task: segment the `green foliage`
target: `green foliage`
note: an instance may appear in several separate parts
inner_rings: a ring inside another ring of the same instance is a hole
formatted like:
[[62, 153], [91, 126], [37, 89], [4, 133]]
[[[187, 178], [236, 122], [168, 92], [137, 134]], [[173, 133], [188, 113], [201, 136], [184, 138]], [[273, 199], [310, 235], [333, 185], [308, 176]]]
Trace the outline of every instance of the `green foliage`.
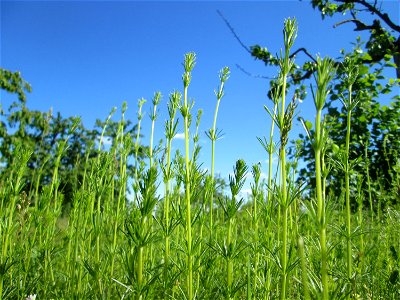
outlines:
[[31, 87], [21, 76], [20, 72], [14, 72], [1, 68], [0, 69], [0, 89], [8, 92], [13, 94], [17, 94], [18, 98], [20, 102], [25, 103], [26, 101], [26, 97], [25, 92], [31, 92]]
[[[393, 187], [393, 179], [397, 177], [396, 169], [400, 136], [399, 127], [400, 113], [398, 109], [400, 97], [396, 91], [400, 84], [400, 50], [399, 46], [400, 36], [400, 27], [393, 21], [389, 15], [381, 10], [378, 1], [372, 3], [362, 0], [343, 1], [311, 0], [312, 6], [320, 11], [323, 18], [337, 14], [350, 14], [351, 18], [338, 23], [336, 27], [349, 23], [355, 24], [355, 31], [366, 31], [370, 33], [369, 40], [364, 45], [358, 37], [351, 52], [341, 51], [341, 56], [334, 63], [338, 71], [334, 79], [336, 83], [332, 88], [330, 98], [325, 102], [324, 110], [328, 115], [325, 121], [331, 144], [343, 148], [345, 144], [346, 122], [346, 107], [339, 102], [346, 94], [346, 75], [345, 61], [352, 60], [358, 66], [358, 72], [353, 85], [353, 97], [357, 99], [358, 104], [353, 110], [351, 118], [352, 125], [351, 130], [352, 139], [350, 143], [350, 161], [359, 160], [354, 166], [351, 176], [363, 178], [371, 177], [371, 183], [363, 182], [363, 190], [370, 193], [370, 198], [375, 196], [384, 190], [389, 192], [392, 204], [399, 201], [398, 192], [398, 185]], [[290, 57], [303, 53], [310, 59], [301, 66], [293, 65], [290, 69], [290, 80], [287, 87], [300, 85], [299, 90], [305, 91], [304, 81], [312, 76], [316, 71], [317, 60], [303, 47], [291, 53]], [[303, 149], [300, 154], [307, 167], [300, 170], [299, 180], [304, 181], [314, 175], [313, 147], [309, 140], [302, 133], [297, 144], [301, 144]], [[279, 60], [270, 53], [267, 48], [256, 45], [250, 48], [252, 56], [262, 61], [269, 66], [279, 66]], [[326, 183], [336, 189], [336, 195], [340, 195], [343, 184], [341, 180], [343, 173], [336, 168], [332, 168]], [[371, 24], [361, 22], [365, 12], [372, 13], [375, 17]], [[383, 71], [389, 69], [396, 69], [396, 78], [385, 78]], [[277, 85], [277, 81], [271, 81], [270, 99], [273, 99], [274, 91]], [[388, 105], [382, 105], [383, 98], [388, 96], [395, 94]], [[332, 156], [334, 151], [327, 149], [327, 154]], [[299, 98], [304, 99], [306, 95], [302, 91]], [[314, 178], [310, 183], [315, 184]], [[387, 147], [390, 143], [390, 152]], [[311, 133], [309, 128], [306, 133]], [[356, 185], [352, 185], [353, 191]]]
[[[353, 158], [350, 140], [359, 143], [358, 121], [351, 118], [361, 106], [363, 110], [358, 118], [369, 125], [365, 112], [380, 91], [375, 82], [357, 61], [358, 52], [336, 68], [336, 80], [332, 95], [343, 102], [343, 108], [327, 107], [326, 103], [335, 64], [330, 58], [316, 60], [316, 87], [313, 92], [317, 113], [314, 128], [310, 121], [302, 122], [310, 139], [310, 152], [316, 156], [310, 161], [316, 165], [316, 197], [308, 195], [295, 182], [298, 153], [293, 161], [286, 161], [287, 139], [296, 107], [297, 92], [290, 103], [284, 104], [288, 90], [286, 83], [294, 63], [288, 51], [295, 38], [296, 22], [290, 19], [285, 21], [285, 55], [279, 58], [280, 74], [273, 90], [274, 110], [265, 107], [272, 120], [269, 140], [259, 138], [271, 161], [279, 147], [279, 169], [274, 178], [270, 168], [268, 181], [262, 181], [262, 165], [256, 164], [252, 169], [251, 197], [246, 200], [241, 191], [249, 174], [247, 163], [238, 159], [229, 180], [230, 195], [218, 189], [218, 182], [225, 186], [224, 181], [202, 169], [198, 161], [201, 150], [198, 133], [202, 110], [198, 110], [196, 122], [191, 123], [193, 103], [188, 102], [188, 89], [195, 60], [195, 53], [185, 55], [183, 82], [183, 97], [177, 92], [171, 94], [168, 120], [165, 125], [166, 147], [161, 151], [140, 151], [140, 124], [144, 99], [139, 100], [137, 131], [125, 120], [126, 104], [122, 106], [121, 118], [118, 122], [111, 121], [112, 112], [99, 131], [90, 131], [92, 144], [81, 149], [72, 170], [78, 183], [72, 187], [72, 207], [67, 216], [61, 216], [62, 203], [65, 197], [61, 185], [71, 140], [82, 130], [80, 120], [73, 118], [64, 123], [60, 115], [58, 128], [51, 114], [32, 114], [23, 103], [12, 106], [11, 113], [15, 113], [6, 125], [15, 124], [14, 131], [4, 128], [2, 138], [11, 144], [8, 150], [10, 161], [4, 160], [0, 182], [0, 299], [121, 299], [278, 299], [396, 299], [400, 298], [399, 261], [400, 218], [399, 207], [391, 198], [399, 196], [399, 154], [396, 149], [399, 107], [398, 101], [391, 106], [374, 106], [370, 137], [374, 134], [384, 152], [382, 163], [387, 165], [389, 190], [383, 184], [377, 192], [373, 189], [386, 181], [372, 182], [374, 155], [369, 144], [363, 145], [366, 155]], [[185, 132], [185, 152], [183, 157], [178, 150], [172, 156], [173, 140], [179, 122], [176, 113], [179, 108]], [[45, 146], [50, 133], [56, 134], [55, 143], [42, 161], [37, 160], [31, 169], [31, 162], [40, 150], [32, 140], [35, 136]], [[328, 135], [328, 130], [336, 130], [334, 121], [345, 117], [344, 146]], [[335, 196], [334, 173], [345, 173], [344, 196]], [[376, 214], [364, 207], [365, 192], [380, 205], [391, 202], [391, 206], [376, 205]], [[338, 201], [351, 196], [358, 205], [357, 211], [353, 212]], [[274, 124], [280, 131], [279, 145], [273, 142]], [[126, 202], [127, 190], [132, 182], [134, 196]], [[133, 171], [129, 174], [130, 154], [135, 159]], [[150, 160], [139, 160], [140, 152], [148, 154]], [[152, 117], [155, 122], [157, 101], [155, 96]], [[212, 225], [207, 227], [210, 209], [213, 213]], [[104, 137], [111, 137], [111, 145], [103, 145]], [[161, 197], [159, 186], [163, 181], [165, 190]], [[32, 171], [37, 185], [31, 185]], [[215, 137], [216, 130], [214, 125], [210, 137]], [[153, 121], [150, 131], [153, 136], [155, 125]], [[7, 137], [18, 133], [14, 139]], [[209, 201], [210, 194], [216, 201]]]
[[[388, 81], [383, 88], [381, 82], [383, 67], [378, 65], [372, 73], [366, 72], [364, 65], [360, 65], [360, 59], [364, 56], [359, 44], [352, 53], [344, 55], [344, 61], [352, 60], [359, 68], [353, 84], [352, 94], [357, 104], [352, 110], [351, 120], [352, 124], [349, 156], [350, 162], [358, 159], [358, 163], [353, 166], [351, 176], [365, 178], [370, 177], [372, 181], [372, 192], [375, 196], [383, 190], [389, 191], [391, 203], [395, 203], [399, 201], [397, 190], [399, 186], [393, 186], [393, 180], [397, 177], [396, 163], [400, 147], [399, 141], [400, 137], [399, 127], [400, 113], [399, 107], [400, 95], [395, 95], [387, 106], [379, 103], [379, 98], [398, 84], [396, 80]], [[345, 147], [347, 110], [346, 105], [341, 105], [337, 103], [347, 96], [346, 85], [346, 63], [341, 63], [337, 69], [336, 83], [332, 88], [332, 92], [324, 107], [327, 113], [326, 124], [331, 144], [342, 149]], [[306, 163], [307, 168], [300, 170], [300, 180], [308, 178], [313, 171], [312, 159], [313, 155], [312, 146], [301, 133], [300, 137], [303, 149], [302, 156]], [[332, 168], [329, 173], [328, 184], [336, 190], [336, 195], [340, 194], [342, 185], [341, 179], [343, 172], [337, 168]], [[368, 183], [365, 179], [362, 184], [364, 191], [368, 191]], [[328, 154], [334, 157], [336, 151], [328, 148]], [[385, 139], [390, 145], [390, 152], [385, 144]], [[369, 175], [366, 174], [367, 170], [366, 165], [367, 163]], [[381, 168], [384, 162], [385, 168]], [[351, 189], [355, 189], [354, 183]]]
[[[393, 58], [395, 63], [394, 67], [397, 69], [397, 78], [399, 78], [400, 72], [399, 58], [400, 52], [400, 36], [394, 36], [400, 34], [400, 26], [395, 23], [396, 16], [391, 16], [381, 8], [380, 1], [373, 2], [362, 0], [352, 0], [348, 1], [336, 0], [311, 0], [312, 8], [317, 8], [321, 13], [322, 18], [331, 17], [336, 14], [346, 15], [348, 13], [352, 17], [337, 24], [337, 26], [350, 22], [355, 26], [355, 31], [369, 31], [370, 35], [369, 39], [366, 45], [367, 53], [362, 62], [367, 64], [379, 62], [383, 60], [387, 61]], [[367, 13], [374, 15], [373, 21], [369, 24], [364, 23], [362, 19]]]
[[[0, 177], [8, 177], [15, 163], [15, 149], [22, 146], [33, 150], [27, 165], [28, 169], [24, 176], [25, 188], [26, 192], [30, 191], [36, 199], [41, 190], [52, 181], [53, 171], [55, 167], [58, 148], [61, 142], [65, 140], [64, 151], [58, 166], [58, 188], [64, 195], [64, 204], [71, 204], [74, 192], [82, 183], [86, 171], [85, 159], [94, 160], [99, 154], [95, 148], [100, 142], [101, 130], [105, 129], [102, 133], [102, 144], [106, 138], [111, 142], [110, 148], [117, 147], [119, 122], [108, 120], [104, 122], [97, 120], [93, 131], [85, 128], [80, 118], [76, 117], [65, 118], [58, 112], [54, 115], [51, 109], [47, 112], [31, 110], [26, 106], [26, 98], [25, 91], [30, 92], [31, 88], [22, 78], [18, 72], [14, 73], [0, 68], [2, 88], [6, 91], [18, 95], [18, 101], [11, 103], [6, 111], [1, 110], [0, 114], [2, 121], [0, 128]], [[136, 127], [129, 120], [122, 123], [124, 134], [133, 137], [136, 132]], [[144, 158], [144, 147], [138, 146], [138, 159]], [[131, 162], [127, 167], [129, 176], [133, 176], [134, 168]], [[134, 156], [134, 147], [129, 150], [128, 156]]]

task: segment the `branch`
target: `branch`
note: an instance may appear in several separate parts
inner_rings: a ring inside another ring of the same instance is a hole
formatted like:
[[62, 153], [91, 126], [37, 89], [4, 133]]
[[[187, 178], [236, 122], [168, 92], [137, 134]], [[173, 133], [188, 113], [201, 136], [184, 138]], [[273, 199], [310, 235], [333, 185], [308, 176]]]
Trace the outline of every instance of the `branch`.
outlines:
[[251, 54], [252, 53], [250, 49], [244, 44], [236, 33], [234, 29], [230, 24], [226, 18], [223, 15], [221, 11], [217, 10], [218, 15], [222, 18], [225, 23], [230, 30], [232, 34], [233, 34], [235, 38], [239, 43], [247, 52]]
[[290, 55], [290, 58], [294, 57], [297, 53], [302, 52], [303, 52], [312, 60], [316, 63], [317, 63], [317, 60], [303, 47], [298, 49]]
[[382, 29], [378, 22], [374, 22], [373, 25], [367, 25], [359, 20], [355, 18], [353, 19], [349, 19], [339, 22], [334, 25], [334, 28], [346, 23], [352, 22], [356, 25], [356, 29], [353, 30], [357, 31], [370, 30], [375, 29], [377, 30]]
[[261, 79], [265, 79], [272, 80], [273, 78], [260, 75], [255, 75], [246, 70], [238, 64], [236, 64], [236, 67], [240, 70], [245, 74], [251, 77]]
[[382, 13], [378, 8], [377, 10], [376, 6], [372, 6], [371, 4], [364, 0], [355, 0], [355, 2], [359, 3], [364, 6], [377, 15], [386, 23], [389, 27], [398, 32], [400, 32], [400, 26], [397, 25], [392, 21], [387, 13]]
[[[375, 1], [374, 5], [372, 5], [365, 0], [351, 0], [355, 3], [357, 3], [365, 7], [371, 12], [376, 15], [381, 19], [392, 29], [400, 33], [400, 26], [395, 24], [390, 18], [388, 14], [386, 13], [382, 13], [376, 6], [377, 1]], [[337, 0], [338, 2], [345, 3], [349, 1], [350, 0]]]

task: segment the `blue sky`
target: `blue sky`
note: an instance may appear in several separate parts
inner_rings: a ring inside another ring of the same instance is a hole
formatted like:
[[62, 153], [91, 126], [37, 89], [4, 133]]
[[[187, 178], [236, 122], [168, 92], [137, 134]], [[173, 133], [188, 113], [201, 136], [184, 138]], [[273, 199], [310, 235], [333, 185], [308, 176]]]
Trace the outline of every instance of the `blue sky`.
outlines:
[[[231, 75], [226, 84], [225, 96], [221, 102], [217, 125], [224, 133], [224, 138], [216, 142], [216, 171], [226, 177], [237, 159], [242, 158], [250, 165], [261, 161], [264, 172], [267, 168], [266, 155], [256, 138], [268, 135], [271, 120], [263, 108], [264, 104], [271, 105], [267, 98], [268, 80], [249, 77], [237, 68], [237, 63], [251, 73], [273, 78], [277, 73], [275, 68], [267, 68], [260, 62], [254, 61], [235, 39], [215, 10], [220, 10], [229, 21], [245, 44], [249, 46], [259, 44], [276, 53], [283, 45], [282, 29], [285, 18], [296, 17], [299, 25], [298, 39], [293, 48], [306, 47], [310, 53], [338, 57], [341, 48], [351, 50], [351, 44], [359, 33], [355, 33], [350, 23], [334, 29], [332, 25], [346, 17], [322, 20], [318, 11], [313, 10], [309, 1], [251, 1], [158, 2], [114, 1], [43, 1], [1, 1], [1, 67], [15, 71], [19, 70], [27, 81], [31, 83], [33, 90], [28, 96], [28, 107], [45, 111], [51, 107], [66, 117], [77, 115], [81, 116], [86, 126], [91, 128], [97, 118], [104, 120], [113, 106], [120, 108], [123, 101], [128, 103], [127, 117], [136, 121], [137, 100], [143, 97], [148, 100], [143, 109], [147, 112], [144, 120], [144, 143], [148, 144], [150, 129], [149, 113], [154, 92], [160, 91], [163, 95], [156, 127], [156, 140], [162, 139], [167, 112], [166, 106], [169, 94], [175, 90], [182, 90], [182, 63], [184, 54], [193, 50], [197, 55], [197, 64], [193, 72], [192, 83], [189, 90], [189, 97], [195, 100], [194, 114], [198, 108], [204, 111], [201, 126], [202, 133], [211, 127], [216, 101], [214, 90], [218, 85], [218, 71], [225, 66], [231, 67]], [[201, 158], [205, 168], [210, 168], [210, 143], [203, 133], [200, 140], [203, 147]], [[299, 107], [298, 114], [311, 120], [313, 116], [313, 101], [309, 96]], [[385, 6], [392, 16], [399, 16], [398, 2], [387, 0]], [[4, 107], [12, 97], [2, 92], [1, 102]], [[297, 122], [294, 126], [294, 136], [303, 129]], [[182, 147], [182, 141], [175, 140], [175, 147]], [[304, 58], [299, 55], [298, 62]]]

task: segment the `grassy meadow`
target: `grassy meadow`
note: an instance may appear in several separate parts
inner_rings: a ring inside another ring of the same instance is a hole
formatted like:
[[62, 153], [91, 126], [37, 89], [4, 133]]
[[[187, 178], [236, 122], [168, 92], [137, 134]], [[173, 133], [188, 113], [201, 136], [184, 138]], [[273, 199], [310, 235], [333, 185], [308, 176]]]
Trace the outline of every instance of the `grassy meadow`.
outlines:
[[[141, 99], [138, 104], [136, 135], [125, 134], [126, 105], [123, 105], [117, 133], [110, 146], [103, 145], [108, 119], [97, 144], [93, 144], [96, 156], [87, 155], [82, 158], [84, 168], [81, 176], [76, 178], [79, 183], [68, 211], [63, 208], [63, 192], [59, 188], [59, 167], [66, 152], [67, 140], [58, 141], [55, 166], [48, 184], [40, 189], [34, 183], [29, 190], [23, 179], [33, 150], [22, 145], [14, 150], [15, 162], [10, 173], [0, 181], [0, 299], [134, 299], [400, 299], [400, 213], [395, 205], [383, 205], [389, 192], [381, 191], [376, 198], [359, 188], [351, 170], [356, 162], [349, 159], [353, 109], [358, 103], [352, 96], [352, 89], [357, 73], [357, 66], [350, 61], [346, 65], [346, 97], [342, 100], [348, 112], [346, 141], [345, 145], [333, 145], [329, 139], [324, 120], [324, 106], [335, 70], [332, 60], [319, 58], [316, 67], [313, 95], [316, 113], [315, 119], [304, 123], [305, 131], [314, 148], [315, 179], [301, 183], [297, 181], [296, 161], [288, 155], [290, 130], [296, 112], [297, 98], [287, 86], [288, 75], [295, 59], [289, 55], [297, 33], [296, 21], [287, 19], [284, 28], [284, 46], [279, 57], [278, 84], [272, 94], [272, 105], [264, 107], [272, 121], [270, 128], [264, 128], [268, 136], [259, 140], [270, 163], [267, 167], [260, 164], [249, 166], [243, 159], [232, 163], [233, 174], [228, 177], [228, 189], [221, 194], [214, 172], [215, 154], [218, 149], [218, 111], [220, 101], [224, 101], [224, 90], [229, 88], [229, 68], [222, 68], [217, 83], [214, 122], [206, 134], [211, 144], [211, 169], [204, 172], [198, 159], [201, 149], [199, 142], [201, 114], [190, 100], [191, 73], [195, 67], [196, 57], [194, 53], [186, 54], [183, 62], [182, 91], [170, 93], [168, 101], [169, 120], [162, 124], [157, 122], [157, 106], [162, 104], [159, 92], [152, 99], [151, 128], [143, 128], [141, 124], [145, 100]], [[342, 172], [340, 195], [330, 190], [329, 168], [339, 168]], [[178, 130], [185, 133], [184, 152], [174, 151], [173, 142]], [[154, 130], [164, 130], [164, 141], [160, 146], [153, 142]], [[246, 199], [241, 198], [241, 190], [246, 183], [251, 185], [251, 195]], [[31, 182], [39, 182], [42, 173], [40, 166]], [[149, 145], [144, 159], [140, 159], [143, 144]], [[273, 156], [279, 159], [278, 169], [272, 167]], [[127, 165], [133, 161], [133, 175], [127, 171]], [[269, 175], [264, 181], [260, 173]]]

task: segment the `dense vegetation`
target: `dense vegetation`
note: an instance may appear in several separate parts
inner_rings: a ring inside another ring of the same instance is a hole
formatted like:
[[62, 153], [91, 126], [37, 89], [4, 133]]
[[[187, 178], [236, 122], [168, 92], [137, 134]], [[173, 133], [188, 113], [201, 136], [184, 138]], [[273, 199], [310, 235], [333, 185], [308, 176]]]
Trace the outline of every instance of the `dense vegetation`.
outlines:
[[[384, 110], [385, 115], [377, 121], [377, 115], [371, 116], [377, 127], [368, 127], [385, 150], [379, 154], [382, 161], [371, 160], [372, 148], [357, 134], [360, 118], [369, 117], [365, 110], [380, 93], [366, 97], [357, 85], [369, 79], [355, 51], [345, 56], [340, 63], [328, 58], [316, 58], [313, 65], [314, 83], [312, 94], [316, 111], [316, 120], [303, 121], [308, 147], [303, 147], [310, 168], [298, 179], [297, 161], [301, 155], [289, 143], [290, 132], [300, 95], [291, 82], [295, 62], [291, 52], [298, 31], [295, 19], [286, 19], [284, 26], [284, 46], [280, 55], [275, 57], [278, 73], [270, 92], [272, 107], [264, 106], [272, 120], [269, 137], [259, 139], [269, 158], [267, 181], [261, 180], [262, 165], [249, 166], [242, 160], [233, 163], [233, 174], [228, 181], [229, 193], [223, 194], [217, 184], [222, 181], [214, 176], [214, 154], [218, 149], [217, 114], [231, 72], [226, 67], [221, 70], [216, 95], [216, 107], [213, 125], [207, 133], [212, 146], [211, 171], [203, 171], [198, 160], [201, 149], [198, 143], [201, 110], [195, 113], [189, 100], [189, 89], [196, 58], [194, 53], [185, 54], [183, 66], [183, 91], [170, 94], [168, 104], [169, 119], [165, 124], [165, 140], [163, 145], [154, 145], [153, 138], [161, 94], [156, 92], [152, 101], [152, 125], [148, 132], [149, 148], [143, 147], [142, 111], [145, 100], [139, 99], [137, 126], [125, 120], [126, 104], [122, 106], [120, 122], [111, 121], [111, 115], [94, 130], [86, 130], [78, 119], [64, 119], [51, 113], [30, 112], [25, 105], [25, 93], [31, 87], [17, 74], [2, 69], [1, 88], [18, 95], [19, 99], [10, 109], [5, 123], [1, 124], [0, 231], [0, 299], [24, 299], [29, 295], [37, 295], [38, 299], [295, 299], [398, 299], [400, 295], [400, 214], [398, 208], [400, 173], [398, 134], [399, 96]], [[185, 133], [185, 151], [172, 153], [172, 142], [180, 125]], [[343, 110], [331, 111], [329, 93], [341, 96]], [[246, 180], [250, 181], [252, 192], [250, 199], [241, 199], [240, 192]], [[388, 165], [382, 181], [374, 169], [383, 162]], [[272, 170], [272, 156], [279, 158], [278, 170]], [[334, 139], [332, 133], [341, 131], [341, 139]], [[104, 146], [105, 137], [111, 138], [111, 146]], [[355, 151], [358, 142], [363, 151]], [[340, 119], [343, 127], [334, 126]]]
[[[343, 62], [350, 59], [359, 66], [358, 73], [352, 85], [352, 93], [357, 95], [356, 104], [352, 109], [352, 118], [357, 121], [353, 123], [351, 129], [353, 138], [349, 142], [350, 159], [354, 160], [362, 157], [363, 161], [358, 164], [354, 165], [355, 171], [352, 175], [364, 180], [360, 183], [365, 194], [366, 204], [373, 206], [371, 201], [384, 190], [391, 194], [384, 199], [394, 204], [400, 200], [399, 196], [400, 192], [393, 187], [393, 182], [397, 181], [396, 176], [397, 160], [399, 156], [400, 142], [399, 122], [400, 114], [398, 84], [400, 77], [400, 26], [395, 22], [396, 18], [395, 12], [384, 12], [379, 1], [351, 0], [311, 0], [312, 6], [320, 12], [323, 19], [341, 14], [343, 20], [334, 25], [338, 31], [341, 26], [354, 26], [355, 32], [367, 32], [369, 36], [366, 43], [357, 38], [351, 51], [347, 52], [342, 48], [340, 57], [333, 60], [337, 71], [334, 77], [334, 83], [329, 97], [326, 101], [324, 109], [329, 115], [325, 120], [330, 139], [337, 145], [345, 145], [348, 107], [342, 102], [348, 91], [348, 82], [342, 79], [347, 75]], [[290, 52], [290, 57], [305, 57], [300, 65], [294, 64], [289, 73], [288, 84], [297, 87], [297, 95], [300, 99], [305, 98], [308, 81], [316, 72], [317, 58], [304, 48], [299, 48]], [[302, 168], [299, 172], [299, 180], [307, 181], [311, 178], [315, 186], [313, 155], [312, 145], [309, 139], [304, 138], [306, 134], [302, 134], [297, 142], [302, 150], [297, 155], [306, 162], [306, 168]], [[266, 48], [256, 45], [244, 48], [255, 58], [263, 62], [268, 66], [279, 66], [279, 59]], [[335, 195], [340, 196], [340, 185], [336, 183], [342, 172], [341, 168], [332, 168], [327, 179], [332, 188], [336, 188]], [[386, 79], [384, 71], [394, 73], [396, 78]], [[272, 91], [276, 83], [272, 79], [271, 86]], [[384, 101], [393, 97], [392, 101]]]

